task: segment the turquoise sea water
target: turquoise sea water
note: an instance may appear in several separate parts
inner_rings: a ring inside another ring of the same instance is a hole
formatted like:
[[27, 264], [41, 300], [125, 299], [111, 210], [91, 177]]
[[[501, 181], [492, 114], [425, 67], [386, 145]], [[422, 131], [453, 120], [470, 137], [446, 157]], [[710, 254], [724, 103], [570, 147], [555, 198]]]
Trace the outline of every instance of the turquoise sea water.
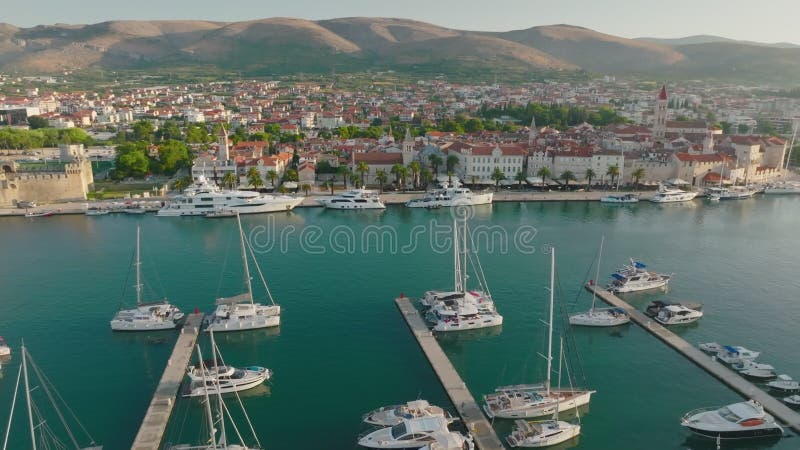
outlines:
[[[544, 371], [543, 352], [549, 258], [542, 251], [552, 244], [557, 250], [558, 302], [566, 311], [588, 309], [590, 299], [580, 286], [594, 275], [593, 262], [601, 234], [606, 236], [601, 278], [631, 257], [642, 258], [652, 269], [675, 274], [667, 298], [704, 302], [706, 315], [699, 323], [676, 330], [690, 342], [719, 341], [763, 351], [762, 361], [800, 378], [798, 275], [800, 198], [760, 198], [744, 201], [686, 205], [609, 207], [596, 203], [505, 203], [476, 209], [471, 220], [485, 274], [505, 323], [500, 333], [471, 333], [444, 338], [443, 346], [476, 398], [502, 384], [541, 381]], [[243, 397], [265, 449], [354, 449], [362, 414], [376, 407], [421, 397], [449, 407], [447, 397], [392, 301], [401, 293], [415, 297], [427, 290], [452, 286], [452, 256], [447, 247], [452, 216], [449, 210], [423, 211], [394, 207], [382, 212], [348, 212], [302, 209], [289, 213], [242, 218], [274, 296], [284, 309], [280, 329], [216, 336], [223, 355], [230, 364], [267, 366], [275, 371], [272, 385]], [[133, 301], [130, 267], [136, 224], [142, 225], [142, 269], [152, 298], [164, 295], [187, 312], [196, 307], [210, 312], [215, 297], [237, 293], [243, 287], [235, 220], [110, 216], [67, 216], [33, 219], [16, 218], [0, 220], [0, 332], [16, 351], [0, 379], [0, 424], [5, 424], [19, 360], [20, 338], [93, 436], [109, 450], [129, 448], [174, 343], [175, 333], [113, 334], [108, 327], [126, 284], [125, 302]], [[572, 334], [589, 387], [596, 389], [577, 449], [661, 449], [714, 448], [690, 439], [677, 421], [686, 410], [737, 401], [740, 397], [633, 324], [616, 329], [576, 329]], [[177, 405], [166, 436], [170, 443], [201, 443], [200, 403], [181, 400]], [[12, 448], [28, 448], [24, 413], [14, 419]], [[770, 446], [756, 445], [723, 448], [800, 449], [800, 438], [790, 437]], [[656, 295], [628, 297], [641, 308]], [[511, 424], [496, 422], [504, 433]]]

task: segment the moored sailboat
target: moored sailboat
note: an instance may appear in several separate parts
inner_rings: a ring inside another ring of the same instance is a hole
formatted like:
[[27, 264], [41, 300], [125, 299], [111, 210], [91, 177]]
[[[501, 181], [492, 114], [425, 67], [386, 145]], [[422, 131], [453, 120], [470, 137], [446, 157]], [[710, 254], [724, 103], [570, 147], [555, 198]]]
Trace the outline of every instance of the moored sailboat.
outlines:
[[[569, 317], [569, 322], [571, 325], [604, 327], [617, 326], [630, 322], [630, 318], [624, 309], [614, 307], [608, 308], [596, 308], [596, 304], [597, 298], [594, 290], [592, 290], [592, 302], [591, 309], [585, 312], [574, 314]], [[598, 255], [595, 280], [599, 279], [600, 262], [602, 257], [602, 253], [604, 241], [604, 236], [602, 237]]]

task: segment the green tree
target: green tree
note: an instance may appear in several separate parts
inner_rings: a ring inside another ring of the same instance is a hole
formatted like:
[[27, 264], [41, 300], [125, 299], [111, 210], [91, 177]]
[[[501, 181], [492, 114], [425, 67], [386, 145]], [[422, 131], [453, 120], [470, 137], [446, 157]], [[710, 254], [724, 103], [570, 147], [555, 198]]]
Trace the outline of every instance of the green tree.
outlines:
[[365, 180], [365, 174], [369, 172], [369, 167], [367, 163], [363, 161], [361, 161], [357, 164], [356, 169], [356, 171], [360, 174], [360, 178], [361, 186], [365, 186], [366, 185]]
[[342, 175], [343, 186], [345, 190], [346, 190], [348, 186], [348, 182], [350, 178], [351, 172], [349, 168], [345, 165], [340, 165], [337, 170], [338, 174]]
[[611, 177], [611, 184], [614, 185], [616, 179], [619, 175], [620, 174], [620, 170], [618, 166], [617, 165], [613, 165], [608, 167], [606, 174], [607, 175]]
[[173, 120], [166, 120], [156, 132], [155, 135], [160, 141], [173, 140], [182, 140], [182, 135], [181, 130], [177, 123]]
[[396, 184], [398, 188], [405, 190], [405, 180], [408, 172], [408, 168], [399, 163], [393, 165], [391, 169], [391, 173], [395, 175], [396, 179]]
[[32, 130], [50, 127], [48, 120], [40, 116], [31, 116], [27, 119], [29, 127]]
[[587, 189], [591, 190], [591, 184], [592, 180], [596, 177], [596, 174], [594, 170], [590, 168], [589, 168], [584, 172], [584, 177], [587, 181]]
[[154, 137], [154, 128], [151, 122], [143, 119], [133, 124], [132, 130], [133, 140], [139, 141], [152, 142]]
[[275, 184], [275, 180], [277, 179], [277, 172], [274, 170], [270, 170], [267, 172], [267, 176], [270, 180], [270, 183], [274, 188]]
[[387, 172], [383, 169], [379, 169], [376, 173], [375, 177], [379, 184], [380, 188], [380, 193], [383, 193], [383, 189], [384, 185], [388, 179]]
[[455, 168], [455, 167], [459, 165], [459, 157], [454, 154], [449, 154], [446, 159], [446, 164], [447, 172], [454, 172]]
[[479, 132], [483, 130], [483, 123], [480, 119], [472, 118], [466, 121], [464, 125], [464, 130], [468, 133], [472, 133]]
[[299, 175], [296, 169], [287, 169], [284, 173], [284, 181], [297, 182], [299, 181]]
[[430, 163], [434, 173], [434, 177], [438, 177], [438, 170], [440, 166], [443, 162], [443, 159], [437, 154], [431, 154], [427, 157]]
[[408, 167], [412, 174], [412, 182], [414, 189], [418, 189], [419, 185], [419, 177], [421, 169], [420, 163], [416, 161], [412, 161]]
[[233, 172], [226, 172], [223, 176], [221, 180], [222, 185], [228, 189], [232, 189], [236, 187], [238, 183], [238, 176]]
[[358, 174], [354, 173], [350, 173], [349, 178], [350, 176], [350, 180], [351, 186], [356, 187], [361, 179], [361, 178]]
[[159, 155], [159, 160], [162, 172], [167, 175], [173, 175], [181, 168], [190, 166], [190, 158], [188, 148], [185, 144], [176, 140], [170, 139], [159, 145], [158, 149]]
[[264, 185], [264, 183], [258, 168], [254, 167], [250, 167], [247, 173], [248, 182], [251, 187], [255, 188], [259, 188]]
[[421, 186], [426, 190], [431, 181], [433, 177], [431, 170], [427, 168], [423, 168], [421, 171], [420, 176], [420, 180]]
[[523, 171], [519, 171], [515, 176], [515, 181], [517, 181], [520, 189], [521, 190], [523, 183], [526, 182], [526, 176], [524, 172]]
[[189, 124], [186, 128], [186, 143], [199, 144], [210, 142], [211, 138], [205, 126], [196, 124]]
[[502, 170], [498, 167], [496, 167], [492, 173], [491, 175], [491, 179], [495, 181], [495, 190], [497, 191], [499, 188], [499, 182], [506, 179], [506, 177]]
[[565, 183], [565, 187], [568, 188], [569, 186], [570, 181], [572, 181], [576, 180], [576, 178], [573, 172], [568, 170], [566, 170], [560, 175], [560, 179], [562, 179]]
[[300, 187], [302, 191], [303, 191], [305, 196], [308, 196], [310, 191], [312, 187], [311, 185], [307, 183], [303, 183]]
[[638, 168], [632, 172], [631, 175], [634, 181], [634, 184], [638, 187], [641, 179], [644, 178], [646, 173], [644, 168]]
[[119, 155], [117, 158], [115, 166], [119, 178], [124, 178], [128, 177], [141, 178], [145, 176], [149, 170], [150, 161], [143, 150], [139, 149], [135, 149]]
[[172, 188], [173, 190], [177, 190], [182, 193], [184, 189], [188, 186], [184, 178], [179, 178], [172, 183]]
[[552, 173], [551, 172], [549, 168], [545, 166], [542, 166], [537, 172], [537, 176], [541, 178], [542, 188], [545, 184], [545, 180], [550, 177]]

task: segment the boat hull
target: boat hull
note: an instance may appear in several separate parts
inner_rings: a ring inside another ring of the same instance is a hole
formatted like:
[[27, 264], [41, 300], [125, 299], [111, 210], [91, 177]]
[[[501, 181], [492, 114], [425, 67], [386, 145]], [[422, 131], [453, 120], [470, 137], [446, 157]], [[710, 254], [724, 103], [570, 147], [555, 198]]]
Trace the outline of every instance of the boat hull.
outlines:
[[600, 313], [596, 312], [589, 311], [573, 315], [569, 317], [569, 324], [577, 326], [604, 327], [610, 327], [622, 325], [630, 322], [630, 317], [626, 314], [620, 314], [614, 315], [603, 312]]
[[189, 386], [189, 390], [182, 396], [187, 397], [205, 396], [206, 394], [213, 395], [218, 393], [223, 394], [243, 391], [254, 388], [261, 384], [269, 378], [269, 372], [264, 372], [251, 380], [238, 384], [226, 386], [210, 386], [212, 387], [204, 386], [200, 383], [201, 385], [197, 387]]
[[178, 328], [181, 324], [171, 321], [140, 321], [132, 322], [121, 320], [112, 320], [110, 323], [112, 331], [149, 331], [168, 330]]
[[514, 448], [539, 448], [551, 446], [565, 442], [580, 435], [581, 426], [559, 421], [559, 429], [546, 435], [538, 436], [539, 435], [525, 437], [524, 439], [515, 439], [513, 434], [507, 437], [507, 441], [510, 446]]
[[475, 319], [465, 320], [460, 320], [456, 322], [450, 322], [440, 321], [433, 326], [433, 330], [439, 332], [450, 332], [471, 330], [501, 326], [503, 324], [503, 320], [502, 316], [496, 315], [492, 317], [480, 317]]
[[411, 200], [404, 205], [410, 208], [434, 208], [447, 207], [470, 206], [474, 206], [486, 204], [491, 204], [493, 200], [493, 193], [487, 193], [477, 194], [473, 193], [471, 197], [467, 198], [458, 198], [446, 200], [442, 199], [442, 200], [435, 199], [428, 201], [422, 201], [422, 199]]
[[576, 395], [566, 398], [561, 399], [557, 404], [555, 401], [537, 405], [531, 405], [524, 408], [494, 411], [484, 403], [484, 411], [490, 419], [495, 418], [508, 419], [535, 418], [553, 414], [556, 410], [563, 411], [579, 407], [588, 404], [591, 399], [591, 394], [595, 391], [585, 391]]
[[766, 438], [778, 438], [783, 436], [783, 429], [777, 426], [774, 427], [732, 431], [718, 431], [708, 430], [700, 428], [688, 426], [686, 427], [694, 434], [705, 438], [727, 440], [745, 439]]
[[243, 331], [262, 328], [275, 327], [280, 325], [280, 315], [274, 316], [267, 316], [239, 319], [232, 319], [216, 318], [209, 322], [204, 331], [208, 332], [212, 331], [216, 333], [221, 332]]
[[[284, 199], [269, 200], [262, 203], [251, 205], [246, 204], [234, 205], [218, 205], [234, 211], [240, 214], [253, 214], [289, 211], [293, 209], [303, 201], [303, 198], [296, 198], [288, 197]], [[204, 216], [210, 212], [208, 208], [188, 209], [190, 208], [172, 208], [169, 204], [167, 206], [158, 211], [156, 215], [162, 217], [197, 216]]]
[[624, 285], [620, 286], [614, 285], [609, 286], [609, 290], [615, 293], [625, 293], [643, 291], [658, 289], [665, 289], [669, 282], [669, 278], [663, 280], [651, 282], [647, 284], [635, 285]]

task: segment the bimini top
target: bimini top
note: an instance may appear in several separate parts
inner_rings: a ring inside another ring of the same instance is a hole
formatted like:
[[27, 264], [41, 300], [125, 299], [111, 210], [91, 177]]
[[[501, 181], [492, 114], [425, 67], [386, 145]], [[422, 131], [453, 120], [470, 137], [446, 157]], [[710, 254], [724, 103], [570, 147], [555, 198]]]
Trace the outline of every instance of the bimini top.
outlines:
[[622, 281], [626, 279], [625, 277], [618, 273], [613, 273], [611, 276], [616, 279]]
[[637, 260], [634, 264], [636, 268], [641, 269], [643, 269], [647, 267], [645, 264], [638, 261]]

